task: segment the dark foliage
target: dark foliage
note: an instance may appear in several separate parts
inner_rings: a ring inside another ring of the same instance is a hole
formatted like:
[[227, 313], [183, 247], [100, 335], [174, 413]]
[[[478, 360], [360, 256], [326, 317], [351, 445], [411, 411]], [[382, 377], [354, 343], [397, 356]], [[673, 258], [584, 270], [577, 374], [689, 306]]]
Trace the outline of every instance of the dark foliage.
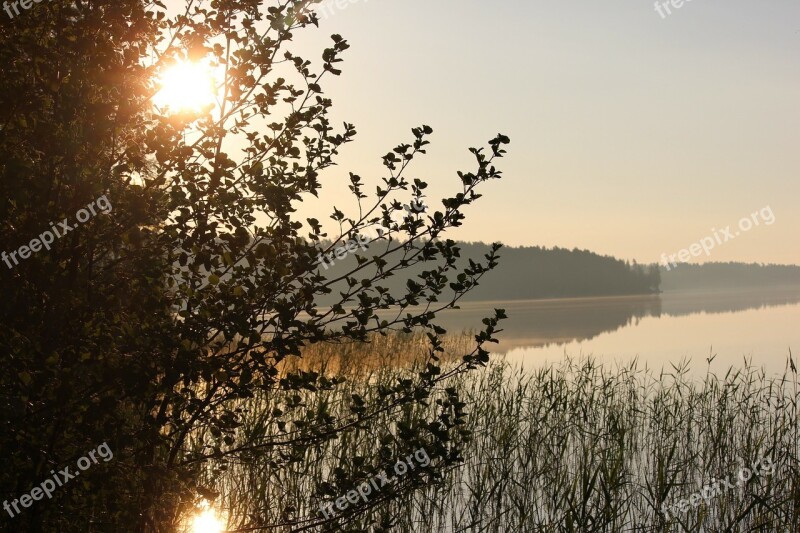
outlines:
[[[2, 499], [15, 498], [102, 442], [108, 442], [116, 457], [5, 524], [15, 531], [170, 531], [199, 496], [213, 497], [213, 487], [198, 487], [199, 473], [207, 466], [269, 453], [288, 465], [319, 443], [334, 439], [412, 404], [429, 402], [449, 377], [485, 364], [501, 310], [485, 322], [475, 347], [459, 365], [443, 370], [439, 363], [441, 329], [433, 324], [437, 311], [452, 306], [497, 264], [497, 244], [481, 259], [459, 267], [460, 248], [443, 233], [463, 222], [462, 208], [478, 199], [477, 187], [501, 175], [494, 165], [508, 139], [498, 134], [485, 149], [473, 149], [475, 169], [458, 173], [457, 191], [424, 214], [408, 213], [397, 223], [403, 202], [423, 199], [426, 182], [403, 177], [410, 162], [426, 151], [430, 127], [413, 128], [411, 139], [383, 156], [385, 174], [372, 195], [365, 193], [366, 182], [352, 173], [347, 181], [358, 216], [333, 208], [338, 234], [326, 235], [317, 219], [296, 220], [296, 205], [338, 176], [325, 173], [340, 147], [356, 137], [354, 125], [332, 126], [327, 117], [332, 102], [322, 93], [323, 78], [338, 75], [347, 42], [337, 34], [315, 63], [292, 52], [294, 32], [318, 23], [306, 0], [267, 2], [260, 0], [189, 1], [185, 13], [170, 19], [161, 4], [134, 0], [50, 1], [36, 6], [0, 29], [0, 195], [0, 250], [13, 251], [104, 194], [114, 206], [10, 269], [0, 264], [0, 353], [5, 365], [0, 378], [0, 451], [5, 462], [0, 477]], [[333, 416], [328, 409], [310, 410], [300, 402], [272, 415], [279, 433], [236, 440], [241, 401], [263, 391], [315, 391], [339, 386], [343, 379], [302, 371], [280, 376], [278, 366], [313, 342], [365, 342], [369, 334], [418, 328], [429, 332], [429, 359], [421, 372], [382, 390], [379, 402], [369, 405], [354, 397], [348, 416]], [[406, 485], [407, 492], [435, 477], [436, 471], [458, 462], [463, 405], [451, 389], [435, 415], [380, 426], [372, 467], [425, 445], [432, 457], [431, 467]], [[221, 106], [196, 113], [169, 114], [151, 105], [157, 76], [174, 61], [205, 57], [226, 69]], [[358, 255], [355, 266], [336, 280], [324, 278], [315, 262], [323, 238], [342, 243], [378, 226], [384, 231], [380, 250]], [[333, 306], [320, 308], [318, 298], [343, 282]], [[351, 485], [360, 473], [337, 471], [335, 486]], [[189, 441], [198, 430], [209, 436], [199, 451], [190, 452]], [[386, 288], [385, 278], [406, 276], [401, 291]], [[334, 485], [321, 478], [313, 498], [326, 496]], [[396, 311], [393, 321], [374, 318], [377, 309]], [[427, 304], [426, 312], [406, 312], [415, 304]], [[286, 508], [286, 524], [301, 520]], [[420, 272], [403, 274], [414, 265], [427, 265]], [[253, 516], [252, 530], [268, 528]], [[316, 528], [322, 518], [304, 524]]]

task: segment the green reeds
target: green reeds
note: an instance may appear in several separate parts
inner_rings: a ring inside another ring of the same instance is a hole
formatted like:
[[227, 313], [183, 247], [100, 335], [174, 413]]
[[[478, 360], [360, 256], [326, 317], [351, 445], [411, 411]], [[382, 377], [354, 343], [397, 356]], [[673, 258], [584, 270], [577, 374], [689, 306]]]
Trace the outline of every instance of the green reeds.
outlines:
[[[462, 467], [449, 471], [440, 483], [372, 510], [369, 516], [347, 526], [347, 531], [366, 531], [371, 518], [391, 518], [397, 532], [493, 532], [750, 531], [800, 531], [800, 433], [798, 429], [798, 401], [800, 394], [796, 372], [788, 372], [781, 378], [770, 378], [750, 364], [719, 377], [709, 373], [698, 378], [685, 363], [658, 374], [633, 362], [626, 366], [601, 365], [597, 359], [565, 359], [560, 365], [525, 371], [498, 360], [483, 370], [459, 376], [453, 381], [470, 413], [468, 428], [472, 434]], [[255, 514], [264, 524], [285, 522], [285, 509], [290, 506], [298, 516], [315, 516], [309, 497], [317, 480], [325, 479], [334, 464], [347, 464], [354, 455], [368, 455], [376, 443], [364, 432], [307, 451], [287, 468], [272, 469], [268, 461], [231, 463], [226, 470], [209, 473], [209, 482], [222, 492], [221, 507], [230, 514], [232, 529], [250, 523]], [[336, 358], [335, 371], [351, 377], [336, 390], [309, 394], [303, 401], [342, 405], [350, 394], [359, 394], [369, 403], [377, 386], [410, 371], [407, 367], [425, 353], [426, 343], [420, 335], [378, 337], [371, 346], [322, 346], [305, 355], [304, 363], [324, 370]], [[659, 510], [699, 491], [703, 487], [763, 458], [770, 458], [777, 468], [771, 475], [755, 476], [743, 486], [728, 490], [687, 510], [666, 516]], [[270, 412], [284, 401], [277, 392], [248, 401], [248, 414], [241, 431], [262, 435], [271, 432]], [[449, 353], [467, 352], [470, 336], [450, 338]], [[272, 531], [292, 531], [288, 526]]]

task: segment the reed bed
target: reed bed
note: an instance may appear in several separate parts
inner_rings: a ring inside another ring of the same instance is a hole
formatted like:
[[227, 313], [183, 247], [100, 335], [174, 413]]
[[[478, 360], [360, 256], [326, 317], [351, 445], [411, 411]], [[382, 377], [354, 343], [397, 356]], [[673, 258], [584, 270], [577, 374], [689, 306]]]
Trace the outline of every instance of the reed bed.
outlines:
[[[373, 509], [363, 519], [341, 528], [347, 531], [374, 531], [371, 521], [391, 519], [393, 532], [679, 532], [800, 531], [800, 434], [798, 430], [800, 390], [796, 372], [788, 370], [782, 378], [770, 378], [751, 364], [719, 376], [707, 372], [702, 378], [685, 363], [658, 374], [633, 362], [626, 366], [605, 365], [592, 358], [566, 359], [558, 365], [526, 371], [498, 360], [485, 369], [457, 377], [452, 383], [469, 407], [471, 439], [466, 445], [464, 465], [446, 473], [441, 482]], [[287, 468], [273, 469], [268, 461], [243, 461], [209, 474], [209, 481], [222, 491], [221, 506], [230, 516], [230, 528], [242, 527], [253, 514], [275, 524], [284, 522], [287, 504], [300, 516], [315, 516], [310, 500], [316, 480], [325, 479], [334, 464], [347, 464], [354, 455], [368, 455], [375, 443], [367, 431], [307, 451]], [[369, 401], [375, 387], [409, 372], [426, 351], [425, 338], [413, 335], [378, 338], [371, 346], [315, 347], [303, 363], [352, 376], [339, 390], [310, 394], [302, 401], [340, 403], [355, 392]], [[661, 510], [664, 502], [672, 504], [689, 497], [714, 481], [735, 475], [742, 467], [768, 458], [776, 468], [770, 475], [753, 476], [744, 486], [728, 489], [682, 512], [673, 510], [668, 518]], [[269, 412], [285, 400], [276, 395], [253, 399], [242, 432], [270, 433]], [[454, 356], [470, 347], [469, 335], [449, 339], [448, 349]], [[272, 531], [293, 531], [289, 525]]]

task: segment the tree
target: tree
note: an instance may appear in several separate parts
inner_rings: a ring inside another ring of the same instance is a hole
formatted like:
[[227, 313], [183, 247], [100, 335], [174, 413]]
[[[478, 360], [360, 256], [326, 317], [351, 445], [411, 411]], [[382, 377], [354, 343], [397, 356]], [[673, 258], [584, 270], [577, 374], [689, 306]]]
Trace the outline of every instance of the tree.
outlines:
[[[443, 330], [434, 324], [436, 313], [453, 305], [497, 264], [498, 244], [480, 261], [461, 261], [458, 246], [443, 234], [463, 222], [462, 208], [481, 197], [475, 190], [485, 181], [501, 177], [494, 165], [508, 139], [498, 134], [486, 149], [472, 149], [476, 168], [459, 174], [461, 188], [431, 213], [403, 212], [403, 201], [422, 202], [427, 183], [403, 177], [407, 168], [428, 144], [429, 126], [414, 127], [411, 139], [382, 157], [387, 174], [372, 196], [359, 175], [348, 175], [357, 216], [335, 208], [331, 216], [340, 230], [330, 237], [317, 219], [296, 220], [296, 204], [321, 190], [323, 172], [333, 165], [338, 149], [357, 135], [353, 124], [334, 129], [327, 117], [332, 104], [321, 88], [325, 77], [337, 75], [348, 42], [336, 34], [316, 65], [289, 50], [295, 32], [319, 23], [309, 0], [260, 0], [186, 1], [186, 10], [170, 18], [161, 3], [132, 0], [51, 1], [24, 12], [2, 29], [0, 181], [0, 250], [16, 251], [65, 219], [72, 229], [8, 267], [1, 265], [0, 343], [7, 370], [1, 376], [3, 416], [0, 445], [6, 465], [0, 479], [3, 498], [15, 498], [104, 441], [114, 450], [114, 461], [93, 467], [35, 509], [7, 519], [24, 531], [160, 531], [172, 529], [198, 496], [213, 496], [213, 487], [198, 486], [199, 473], [209, 464], [257, 456], [278, 449], [287, 464], [317, 443], [341, 437], [386, 415], [445, 394], [437, 416], [386, 427], [372, 463], [377, 467], [385, 455], [425, 445], [433, 462], [402, 489], [410, 491], [459, 459], [458, 437], [465, 410], [454, 389], [438, 392], [449, 377], [484, 365], [502, 310], [487, 320], [473, 350], [455, 367], [443, 368], [439, 361]], [[369, 405], [354, 396], [349, 417], [339, 418], [301, 406], [272, 414], [278, 433], [237, 441], [241, 401], [260, 391], [322, 390], [339, 386], [343, 379], [300, 370], [281, 374], [280, 364], [314, 342], [367, 342], [371, 335], [418, 328], [428, 332], [430, 356], [423, 371], [382, 391], [380, 400]], [[159, 75], [176, 62], [203, 59], [224, 69], [221, 101], [198, 112], [172, 113], [152, 105]], [[345, 275], [327, 279], [316, 257], [379, 227], [383, 234]], [[368, 465], [320, 483], [317, 498], [361, 481]], [[420, 263], [430, 265], [398, 294], [382, 286], [382, 281]], [[315, 528], [340, 519], [301, 517], [287, 510], [286, 522]], [[75, 214], [103, 197], [109, 206], [78, 225]], [[318, 296], [339, 292], [338, 303], [327, 309], [314, 303]], [[376, 310], [396, 310], [395, 320], [377, 319]], [[417, 304], [425, 305], [425, 312], [409, 312]], [[269, 526], [252, 519], [253, 530]]]

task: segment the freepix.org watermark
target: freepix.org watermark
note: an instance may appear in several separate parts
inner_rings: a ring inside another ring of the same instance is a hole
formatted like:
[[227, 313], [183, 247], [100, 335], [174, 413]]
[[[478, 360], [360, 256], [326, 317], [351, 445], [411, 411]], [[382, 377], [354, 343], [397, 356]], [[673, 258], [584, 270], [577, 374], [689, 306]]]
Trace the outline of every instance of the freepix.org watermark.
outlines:
[[6, 1], [3, 2], [3, 7], [4, 11], [8, 14], [9, 18], [13, 19], [15, 14], [12, 14], [11, 10], [12, 8], [17, 16], [21, 14], [19, 7], [21, 7], [26, 10], [30, 9], [34, 4], [39, 4], [44, 0], [15, 0], [10, 2]]
[[[321, 514], [327, 519], [332, 518], [336, 514], [333, 507], [335, 503], [336, 508], [340, 511], [344, 511], [348, 508], [350, 504], [357, 504], [360, 497], [366, 504], [369, 495], [380, 490], [383, 486], [388, 485], [395, 481], [397, 478], [393, 476], [389, 476], [385, 470], [369, 480], [362, 483], [355, 489], [351, 490], [345, 495], [338, 498], [333, 502], [325, 502], [321, 504], [320, 509]], [[426, 449], [421, 448], [412, 454], [410, 454], [404, 459], [399, 459], [393, 467], [394, 472], [398, 477], [402, 476], [416, 468], [415, 460], [420, 467], [427, 467], [431, 461]]]
[[324, 1], [313, 5], [313, 9], [317, 14], [318, 19], [324, 20], [332, 16], [338, 12], [346, 9], [351, 5], [357, 3], [366, 3], [370, 0], [326, 0]]
[[45, 480], [39, 486], [33, 487], [31, 491], [10, 502], [7, 500], [3, 502], [3, 507], [9, 515], [13, 518], [22, 512], [19, 507], [28, 508], [32, 506], [33, 502], [42, 500], [45, 495], [49, 500], [58, 487], [62, 487], [71, 480], [79, 476], [80, 472], [88, 469], [94, 464], [98, 464], [98, 456], [105, 462], [110, 461], [113, 457], [112, 451], [107, 443], [103, 443], [94, 450], [88, 452], [86, 456], [81, 457], [77, 462], [78, 471], [72, 473], [69, 466], [57, 472], [53, 469], [50, 473], [52, 477]]
[[[51, 224], [51, 228], [45, 231], [28, 243], [9, 253], [4, 251], [0, 253], [0, 257], [10, 270], [14, 267], [18, 265], [20, 260], [28, 259], [33, 253], [38, 252], [43, 248], [50, 250], [50, 246], [59, 238], [74, 230], [77, 225], [70, 226], [68, 217], [57, 224]], [[112, 206], [107, 197], [104, 195], [77, 211], [75, 217], [78, 223], [85, 223], [92, 217], [98, 214], [96, 207], [102, 213], [107, 214], [112, 211]]]
[[[318, 254], [316, 265], [323, 265], [326, 271], [334, 264], [336, 259], [344, 259], [349, 253], [354, 252], [360, 247], [363, 251], [367, 251], [367, 245], [374, 240], [384, 236], [384, 231], [378, 228], [376, 237], [358, 235], [356, 239], [352, 239], [338, 247], [333, 251], [327, 254]], [[426, 204], [421, 200], [413, 200], [410, 205], [406, 204], [402, 206], [407, 214], [403, 216], [423, 214], [427, 209]]]
[[774, 224], [776, 220], [775, 216], [770, 206], [766, 206], [747, 217], [743, 217], [738, 224], [738, 230], [734, 231], [730, 225], [718, 231], [715, 227], [711, 229], [713, 236], [704, 237], [698, 242], [691, 244], [688, 248], [669, 255], [662, 253], [660, 264], [668, 270], [678, 265], [677, 261], [685, 263], [691, 259], [705, 253], [706, 256], [710, 256], [712, 250], [717, 246], [728, 242], [760, 225], [761, 220], [767, 226]]
[[763, 458], [752, 465], [752, 468], [742, 467], [739, 471], [734, 483], [730, 482], [731, 475], [721, 480], [712, 479], [712, 483], [704, 486], [701, 490], [689, 496], [689, 498], [680, 500], [669, 506], [665, 501], [661, 507], [661, 511], [666, 518], [670, 518], [670, 512], [676, 515], [675, 508], [683, 513], [687, 512], [691, 506], [695, 508], [699, 506], [702, 498], [708, 504], [711, 499], [730, 489], [742, 486], [755, 476], [760, 476], [765, 474], [770, 475], [775, 472], [775, 466], [770, 458]]
[[658, 12], [662, 19], [666, 19], [672, 12], [671, 8], [679, 9], [692, 0], [673, 0], [663, 1], [657, 0], [655, 3], [655, 10]]

